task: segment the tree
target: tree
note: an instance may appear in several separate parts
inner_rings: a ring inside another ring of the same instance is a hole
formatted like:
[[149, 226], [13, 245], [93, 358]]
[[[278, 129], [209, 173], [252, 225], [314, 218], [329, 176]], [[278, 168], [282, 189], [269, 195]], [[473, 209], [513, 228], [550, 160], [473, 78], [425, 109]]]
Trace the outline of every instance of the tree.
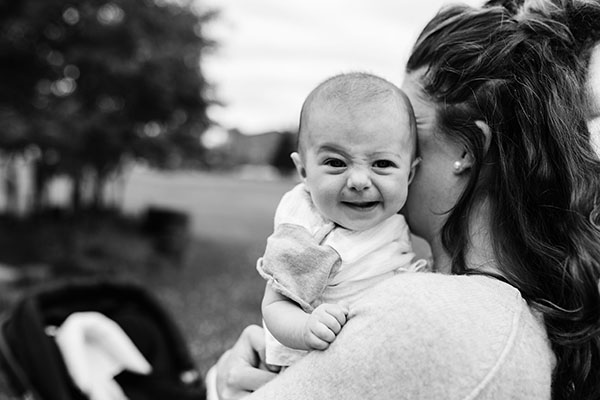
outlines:
[[175, 160], [202, 157], [203, 151], [199, 138], [210, 122], [205, 112], [211, 101], [207, 96], [207, 85], [200, 67], [200, 58], [214, 43], [202, 35], [202, 26], [216, 16], [214, 12], [201, 13], [192, 8], [192, 2], [156, 0], [18, 0], [0, 0], [0, 135], [0, 149], [10, 154], [20, 153], [33, 147], [39, 155], [36, 159], [36, 202], [43, 207], [43, 193], [49, 179], [56, 174], [66, 174], [73, 182], [72, 205], [81, 204], [81, 185], [85, 176], [91, 176], [96, 184], [92, 203], [100, 205], [103, 185], [112, 174], [117, 173], [125, 160], [138, 159], [159, 167], [168, 167]]

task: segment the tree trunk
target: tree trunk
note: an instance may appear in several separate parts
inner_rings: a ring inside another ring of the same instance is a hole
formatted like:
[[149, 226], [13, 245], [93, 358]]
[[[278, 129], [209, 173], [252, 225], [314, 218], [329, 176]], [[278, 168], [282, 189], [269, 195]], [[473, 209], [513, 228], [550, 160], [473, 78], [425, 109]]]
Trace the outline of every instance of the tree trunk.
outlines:
[[17, 173], [15, 163], [14, 157], [8, 157], [6, 165], [4, 187], [5, 192], [6, 204], [6, 210], [7, 214], [12, 215], [17, 215], [19, 206], [18, 201], [18, 193], [19, 185]]
[[81, 210], [82, 202], [82, 178], [81, 173], [76, 173], [71, 176], [72, 185], [71, 194], [71, 210], [75, 213]]
[[102, 208], [104, 205], [104, 187], [106, 183], [106, 175], [97, 170], [94, 182], [92, 198], [92, 207], [97, 210]]
[[32, 178], [32, 209], [34, 213], [38, 213], [44, 210], [47, 204], [47, 184], [49, 179], [49, 175], [47, 171], [47, 167], [42, 161], [36, 160], [31, 170], [33, 175]]

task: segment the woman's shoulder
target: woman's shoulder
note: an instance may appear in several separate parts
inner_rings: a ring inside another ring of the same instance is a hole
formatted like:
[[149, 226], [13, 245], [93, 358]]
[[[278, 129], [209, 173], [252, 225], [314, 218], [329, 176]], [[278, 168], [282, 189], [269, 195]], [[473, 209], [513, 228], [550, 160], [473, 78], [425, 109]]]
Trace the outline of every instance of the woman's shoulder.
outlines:
[[[408, 366], [405, 361], [392, 363], [399, 373], [419, 374], [434, 383], [430, 390], [439, 385], [441, 397], [464, 398], [488, 398], [483, 394], [494, 392], [489, 398], [507, 397], [509, 393], [493, 391], [515, 387], [532, 391], [527, 398], [549, 398], [550, 382], [554, 359], [542, 320], [530, 308], [515, 288], [498, 280], [481, 276], [462, 276], [427, 273], [408, 273], [399, 275], [377, 286], [363, 297], [361, 302], [351, 309], [349, 319], [340, 336], [347, 334], [352, 336], [369, 335], [372, 349], [385, 349], [380, 356], [411, 360]], [[476, 394], [484, 397], [468, 397]], [[545, 395], [538, 396], [540, 389]]]
[[413, 316], [416, 309], [426, 313], [419, 317], [450, 319], [454, 313], [484, 317], [492, 308], [495, 312], [489, 317], [496, 318], [510, 317], [514, 312], [521, 312], [526, 305], [518, 290], [502, 281], [484, 276], [474, 276], [448, 275], [436, 273], [425, 272], [423, 273], [402, 273], [381, 283], [364, 294], [361, 302], [355, 306], [356, 313], [363, 313], [367, 310], [377, 313], [390, 308], [394, 309], [394, 316], [398, 313], [407, 313]]
[[398, 275], [374, 287], [350, 310], [349, 319], [338, 336], [326, 351], [313, 351], [255, 394], [252, 398], [269, 399], [281, 398], [302, 400], [322, 398], [364, 399], [369, 398], [419, 399], [503, 399], [507, 398], [550, 399], [551, 378], [554, 360], [541, 319], [532, 312], [517, 290], [506, 284], [489, 278], [476, 276], [450, 276], [428, 273], [407, 273]]
[[424, 342], [429, 340], [438, 346], [446, 346], [445, 339], [457, 345], [456, 339], [464, 337], [469, 339], [464, 341], [473, 349], [477, 346], [503, 346], [517, 334], [519, 330], [527, 330], [545, 342], [546, 334], [542, 318], [530, 308], [517, 289], [497, 279], [484, 276], [471, 276], [448, 275], [424, 272], [400, 274], [379, 284], [365, 294], [361, 299], [350, 311], [349, 320], [355, 319], [357, 324], [373, 324], [383, 329], [412, 329], [416, 332], [423, 330], [419, 340]]
[[[529, 318], [530, 310], [517, 289], [498, 280], [481, 276], [468, 276], [446, 275], [434, 273], [404, 273], [387, 280], [369, 290], [351, 309], [349, 319], [356, 319], [356, 323], [388, 326], [392, 329], [422, 329], [434, 336], [432, 340], [443, 343], [443, 335], [449, 337], [457, 336], [468, 332], [472, 341], [489, 342], [492, 338], [487, 335], [476, 335], [488, 331], [493, 331], [495, 337], [508, 337], [515, 324], [524, 323], [538, 325], [533, 318]], [[428, 340], [426, 335], [420, 340]]]

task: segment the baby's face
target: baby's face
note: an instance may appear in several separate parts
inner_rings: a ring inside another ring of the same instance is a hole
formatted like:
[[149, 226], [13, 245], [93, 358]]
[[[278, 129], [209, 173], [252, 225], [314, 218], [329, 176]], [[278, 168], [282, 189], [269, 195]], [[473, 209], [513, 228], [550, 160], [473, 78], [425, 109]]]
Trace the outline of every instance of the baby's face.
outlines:
[[397, 104], [390, 103], [373, 106], [368, 106], [346, 110], [326, 106], [313, 109], [302, 134], [306, 134], [303, 162], [305, 173], [305, 182], [318, 209], [323, 215], [343, 227], [352, 230], [366, 230], [399, 212], [405, 202], [409, 181], [412, 177], [411, 169], [412, 159], [408, 138], [410, 134], [409, 115], [398, 110]]

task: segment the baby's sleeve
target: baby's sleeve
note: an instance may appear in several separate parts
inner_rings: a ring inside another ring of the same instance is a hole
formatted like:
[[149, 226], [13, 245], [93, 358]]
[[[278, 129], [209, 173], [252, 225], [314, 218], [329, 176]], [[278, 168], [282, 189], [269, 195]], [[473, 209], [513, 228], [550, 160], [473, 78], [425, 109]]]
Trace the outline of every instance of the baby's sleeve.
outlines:
[[304, 184], [299, 184], [283, 196], [275, 214], [274, 233], [268, 238], [264, 256], [258, 260], [256, 267], [259, 273], [271, 286], [276, 291], [300, 305], [306, 312], [310, 312], [318, 305], [322, 293], [329, 281], [330, 276], [340, 268], [341, 260], [339, 255], [331, 246], [321, 244], [326, 236], [334, 229], [334, 224], [321, 216], [313, 204], [309, 193]]
[[273, 289], [300, 305], [303, 310], [310, 313], [313, 309], [319, 305], [320, 298], [329, 281], [330, 277], [341, 266], [341, 260], [337, 252], [329, 246], [319, 244], [311, 234], [303, 227], [291, 224], [279, 224], [274, 232], [268, 239], [264, 256], [257, 261], [257, 271], [271, 285]]

